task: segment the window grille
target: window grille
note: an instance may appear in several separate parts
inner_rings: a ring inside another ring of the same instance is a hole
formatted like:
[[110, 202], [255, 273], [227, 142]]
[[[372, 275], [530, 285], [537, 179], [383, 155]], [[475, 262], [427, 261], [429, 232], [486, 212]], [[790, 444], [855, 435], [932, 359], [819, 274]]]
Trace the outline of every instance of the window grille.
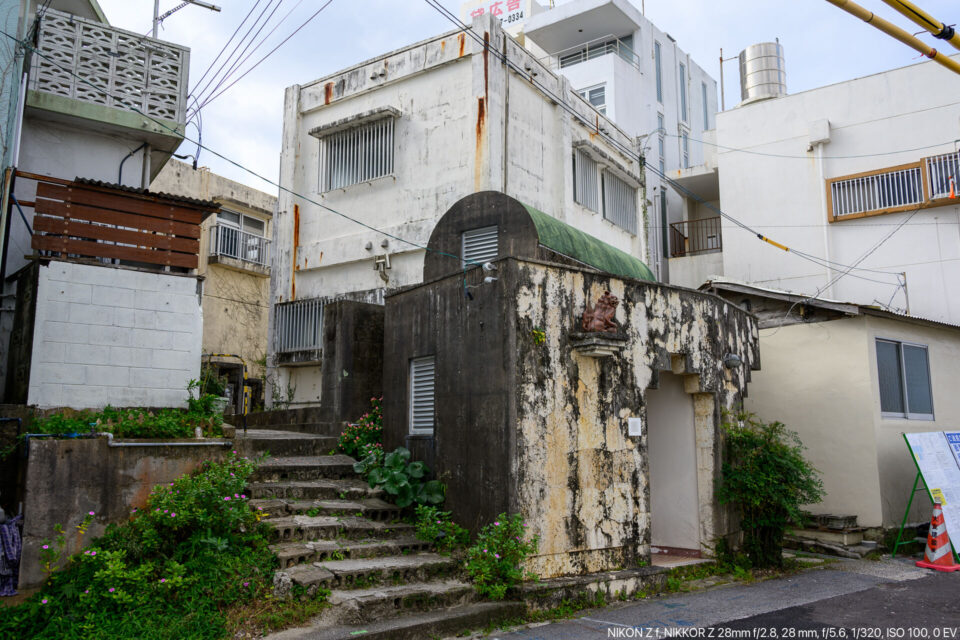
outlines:
[[600, 205], [597, 162], [580, 149], [575, 149], [573, 157], [574, 179], [574, 201], [595, 212], [600, 212]]
[[625, 182], [608, 171], [603, 171], [603, 182], [604, 218], [633, 234], [637, 234], [637, 214], [636, 191]]
[[889, 340], [877, 339], [876, 343], [881, 411], [885, 417], [901, 417], [911, 419], [933, 419], [933, 406], [927, 346], [897, 342]]
[[411, 434], [433, 434], [435, 419], [435, 357], [430, 357], [417, 358], [410, 361], [410, 420], [409, 425]]
[[275, 310], [276, 352], [281, 353], [321, 349], [321, 343], [323, 312], [323, 299], [315, 298], [277, 304]]
[[924, 200], [921, 170], [919, 166], [867, 176], [838, 180], [831, 183], [832, 215], [838, 217], [887, 209], [921, 204]]
[[709, 122], [709, 116], [708, 93], [707, 85], [704, 81], [701, 84], [702, 95], [703, 113], [703, 127], [705, 131], [710, 129]]
[[955, 192], [960, 186], [960, 153], [956, 152], [927, 158], [926, 163], [930, 188], [930, 198], [935, 199], [949, 197], [951, 188], [951, 181], [953, 179]]
[[657, 100], [661, 103], [663, 102], [662, 69], [662, 63], [661, 46], [659, 42], [654, 42], [654, 49], [655, 71]]
[[462, 237], [461, 257], [463, 267], [480, 264], [494, 260], [498, 257], [498, 226], [493, 226], [464, 231]]
[[682, 148], [682, 165], [685, 169], [690, 167], [689, 148], [689, 137], [688, 132], [684, 131], [681, 136]]
[[394, 169], [394, 118], [385, 118], [361, 126], [328, 135], [320, 139], [320, 192], [326, 192], [364, 182], [392, 174]]

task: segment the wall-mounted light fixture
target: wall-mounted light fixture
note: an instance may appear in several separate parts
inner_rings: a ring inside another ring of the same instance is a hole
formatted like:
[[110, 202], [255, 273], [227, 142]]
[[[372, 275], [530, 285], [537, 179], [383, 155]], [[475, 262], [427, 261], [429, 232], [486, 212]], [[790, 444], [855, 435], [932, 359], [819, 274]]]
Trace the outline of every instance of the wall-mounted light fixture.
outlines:
[[730, 353], [725, 355], [723, 359], [723, 363], [726, 368], [731, 369], [738, 367], [742, 364], [742, 359], [738, 355]]

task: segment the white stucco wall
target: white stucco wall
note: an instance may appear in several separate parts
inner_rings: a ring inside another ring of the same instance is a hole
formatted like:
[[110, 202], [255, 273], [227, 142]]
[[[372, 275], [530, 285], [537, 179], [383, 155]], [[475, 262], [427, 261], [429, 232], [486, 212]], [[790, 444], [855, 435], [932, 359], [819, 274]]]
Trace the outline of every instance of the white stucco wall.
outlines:
[[692, 396], [685, 392], [682, 378], [671, 373], [660, 372], [659, 388], [647, 390], [647, 436], [650, 496], [651, 545], [698, 550], [701, 549], [696, 456], [696, 436], [694, 420], [694, 405]]
[[[960, 397], [956, 392], [956, 382], [960, 377], [960, 329], [940, 328], [897, 320], [860, 316], [845, 319], [760, 330], [762, 368], [754, 372], [745, 406], [766, 421], [779, 420], [798, 433], [807, 450], [808, 461], [821, 472], [826, 495], [822, 503], [808, 507], [813, 513], [856, 514], [861, 527], [899, 526], [917, 470], [903, 440], [902, 433], [955, 429], [960, 423]], [[887, 419], [881, 416], [875, 342], [877, 337], [928, 345], [935, 420]], [[917, 524], [929, 519], [929, 501], [916, 499], [909, 520]]]
[[132, 406], [165, 407], [186, 406], [188, 380], [199, 377], [203, 319], [194, 277], [54, 261], [40, 267], [28, 403], [42, 407], [100, 408], [108, 404], [119, 407]]
[[[910, 214], [898, 213], [828, 223], [825, 205], [825, 179], [917, 162], [922, 158], [955, 151], [954, 137], [960, 110], [949, 72], [934, 62], [927, 62], [730, 110], [718, 115], [718, 144], [728, 148], [719, 149], [720, 193], [723, 210], [773, 239], [817, 257], [851, 266]], [[906, 274], [910, 313], [943, 321], [960, 322], [960, 290], [954, 285], [960, 278], [960, 207], [951, 205], [921, 210], [901, 229], [861, 263], [859, 267]], [[757, 240], [756, 236], [723, 220], [724, 276], [812, 295], [838, 274]], [[865, 304], [890, 303], [903, 310], [908, 304], [903, 290], [896, 290], [896, 276], [855, 272], [820, 293], [825, 297]], [[818, 147], [810, 150], [812, 122], [825, 119], [830, 121], [830, 141], [822, 146], [823, 161], [818, 159]], [[895, 284], [884, 284], [857, 279], [857, 274]]]

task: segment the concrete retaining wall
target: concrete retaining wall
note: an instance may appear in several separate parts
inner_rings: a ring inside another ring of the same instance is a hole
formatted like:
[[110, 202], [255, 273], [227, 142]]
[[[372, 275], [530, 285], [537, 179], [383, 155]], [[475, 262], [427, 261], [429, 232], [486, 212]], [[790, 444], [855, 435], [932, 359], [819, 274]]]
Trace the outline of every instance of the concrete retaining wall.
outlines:
[[[25, 487], [23, 545], [19, 589], [26, 589], [39, 586], [45, 578], [39, 559], [39, 552], [44, 539], [54, 539], [54, 525], [61, 524], [67, 533], [67, 546], [65, 556], [79, 551], [104, 532], [108, 524], [122, 522], [128, 518], [133, 507], [143, 507], [154, 486], [168, 483], [177, 477], [196, 469], [204, 460], [219, 460], [233, 449], [230, 442], [219, 446], [199, 444], [204, 441], [164, 441], [165, 446], [109, 446], [107, 438], [90, 439], [30, 439]], [[97, 513], [85, 536], [78, 535], [75, 527], [91, 510]], [[129, 441], [125, 443], [149, 443], [145, 440]], [[174, 442], [188, 443], [185, 447]]]

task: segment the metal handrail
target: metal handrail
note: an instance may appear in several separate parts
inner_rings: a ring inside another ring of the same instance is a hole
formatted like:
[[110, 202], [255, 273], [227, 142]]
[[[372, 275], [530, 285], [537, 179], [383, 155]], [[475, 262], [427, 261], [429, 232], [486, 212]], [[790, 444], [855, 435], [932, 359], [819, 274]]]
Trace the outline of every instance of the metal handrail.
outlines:
[[682, 257], [701, 254], [713, 253], [722, 251], [722, 233], [721, 218], [717, 216], [703, 219], [678, 222], [670, 225], [670, 239], [671, 257]]
[[621, 39], [612, 35], [608, 35], [562, 50], [540, 60], [552, 70], [563, 68], [614, 53], [636, 69], [642, 71], [639, 55]]
[[268, 267], [270, 263], [269, 251], [270, 247], [270, 240], [262, 236], [252, 234], [235, 227], [220, 224], [211, 226], [210, 233], [210, 256], [225, 256]]

